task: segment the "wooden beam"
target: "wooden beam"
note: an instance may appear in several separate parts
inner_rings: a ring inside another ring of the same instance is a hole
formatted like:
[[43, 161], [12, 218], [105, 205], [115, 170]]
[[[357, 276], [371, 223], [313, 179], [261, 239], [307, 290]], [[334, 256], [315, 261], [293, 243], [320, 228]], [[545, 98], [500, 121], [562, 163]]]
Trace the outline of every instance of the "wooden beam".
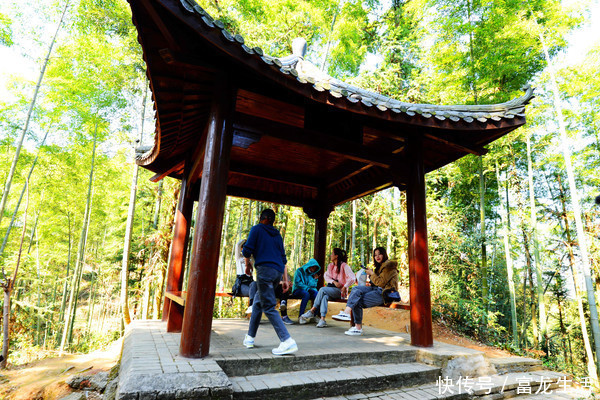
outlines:
[[360, 164], [358, 167], [355, 162], [352, 162], [353, 165], [349, 166], [344, 164], [334, 171], [329, 174], [332, 178], [327, 182], [327, 189], [331, 188], [340, 183], [372, 167], [372, 165], [368, 165]]
[[236, 113], [234, 119], [234, 128], [237, 129], [270, 136], [283, 140], [303, 145], [314, 148], [328, 151], [339, 155], [345, 158], [384, 167], [389, 167], [394, 163], [395, 157], [392, 153], [365, 147], [360, 144], [343, 140], [326, 134], [305, 129], [240, 113]]
[[214, 73], [218, 72], [218, 68], [213, 65], [206, 63], [204, 59], [198, 58], [193, 56], [180, 53], [172, 50], [168, 48], [165, 48], [158, 51], [160, 55], [167, 64], [188, 69], [197, 69], [203, 71]]
[[350, 190], [346, 190], [341, 193], [328, 196], [328, 203], [334, 206], [356, 199], [392, 186], [393, 182], [393, 178], [390, 174], [386, 172], [377, 177], [370, 177], [362, 182], [353, 186]]
[[227, 189], [227, 194], [231, 196], [244, 198], [261, 201], [298, 207], [304, 207], [309, 202], [315, 201], [312, 199], [302, 199], [297, 196], [293, 196], [280, 194], [245, 188], [230, 185]]
[[164, 23], [162, 19], [158, 14], [156, 10], [150, 5], [148, 0], [142, 0], [141, 3], [148, 13], [152, 20], [156, 25], [160, 31], [170, 48], [172, 48], [179, 52], [180, 47], [176, 40], [172, 37], [171, 31]]
[[460, 144], [440, 137], [429, 133], [425, 133], [424, 137], [428, 139], [436, 142], [441, 143], [455, 150], [472, 154], [477, 155], [483, 155], [487, 154], [488, 150], [484, 148], [480, 147], [474, 148], [476, 147], [471, 147]]
[[[373, 136], [385, 137], [404, 142], [406, 141], [408, 137], [419, 136], [422, 134], [414, 132], [414, 129], [409, 129], [398, 133], [397, 127], [393, 128], [382, 129], [366, 126], [363, 129], [364, 133]], [[477, 155], [482, 155], [487, 153], [487, 149], [477, 146], [472, 146], [464, 145], [448, 139], [438, 136], [433, 133], [425, 133], [424, 136], [428, 139], [445, 145], [459, 151]]]
[[181, 161], [181, 162], [175, 164], [170, 168], [161, 173], [158, 173], [151, 177], [150, 181], [154, 182], [158, 182], [173, 172], [181, 169], [184, 167], [185, 161]]
[[309, 188], [316, 188], [319, 186], [320, 180], [315, 178], [277, 170], [239, 162], [233, 162], [232, 160], [230, 167], [230, 172], [242, 175], [260, 178], [276, 182], [286, 183]]
[[236, 111], [248, 115], [252, 115], [272, 121], [279, 122], [294, 126], [300, 128], [304, 128], [304, 109], [294, 104], [288, 103], [246, 90], [240, 89], [238, 92], [236, 102]]

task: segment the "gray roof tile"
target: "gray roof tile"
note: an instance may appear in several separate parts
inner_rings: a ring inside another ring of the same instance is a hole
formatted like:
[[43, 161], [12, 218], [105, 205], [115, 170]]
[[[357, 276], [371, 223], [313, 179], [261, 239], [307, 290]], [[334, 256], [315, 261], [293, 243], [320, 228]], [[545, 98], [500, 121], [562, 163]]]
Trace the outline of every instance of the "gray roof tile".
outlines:
[[225, 39], [235, 45], [239, 45], [249, 55], [258, 55], [267, 65], [279, 67], [278, 71], [273, 72], [293, 76], [302, 84], [309, 84], [316, 90], [321, 92], [328, 91], [335, 98], [344, 99], [351, 103], [361, 102], [364, 107], [397, 114], [405, 113], [410, 116], [418, 114], [425, 118], [433, 118], [440, 121], [448, 119], [454, 122], [464, 121], [470, 123], [476, 119], [483, 123], [489, 120], [499, 121], [504, 118], [511, 119], [518, 117], [524, 117], [524, 107], [534, 96], [532, 87], [524, 87], [525, 95], [504, 103], [484, 105], [448, 105], [416, 104], [400, 101], [375, 92], [360, 88], [334, 78], [324, 73], [311, 63], [305, 60], [302, 54], [293, 54], [286, 57], [276, 58], [265, 55], [262, 49], [258, 47], [250, 48], [244, 44], [244, 38], [238, 34], [234, 35], [225, 29], [225, 24], [219, 20], [215, 20], [193, 0], [180, 0], [181, 4], [186, 11], [197, 14], [207, 27], [220, 29]]

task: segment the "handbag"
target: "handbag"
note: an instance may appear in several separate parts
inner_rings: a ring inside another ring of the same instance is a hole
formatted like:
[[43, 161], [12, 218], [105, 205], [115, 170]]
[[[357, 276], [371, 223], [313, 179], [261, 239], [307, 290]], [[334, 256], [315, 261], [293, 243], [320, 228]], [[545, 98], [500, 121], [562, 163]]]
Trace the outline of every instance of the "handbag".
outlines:
[[242, 295], [242, 294], [241, 290], [243, 285], [250, 285], [253, 281], [253, 280], [252, 276], [249, 276], [245, 274], [240, 274], [242, 275], [237, 275], [236, 279], [232, 288], [232, 296], [234, 297], [238, 297]]
[[391, 290], [387, 290], [383, 292], [384, 305], [385, 304], [389, 304], [393, 302], [398, 302], [401, 300], [400, 293], [397, 291]]

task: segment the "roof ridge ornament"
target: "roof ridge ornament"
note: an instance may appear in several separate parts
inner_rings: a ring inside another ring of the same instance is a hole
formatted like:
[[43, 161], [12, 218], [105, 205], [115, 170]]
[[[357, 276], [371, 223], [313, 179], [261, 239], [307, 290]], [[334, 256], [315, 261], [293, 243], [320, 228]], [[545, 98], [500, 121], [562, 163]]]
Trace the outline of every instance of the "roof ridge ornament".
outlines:
[[295, 38], [292, 42], [292, 55], [296, 56], [302, 59], [304, 59], [307, 51], [307, 41], [302, 37], [297, 37], [299, 38]]

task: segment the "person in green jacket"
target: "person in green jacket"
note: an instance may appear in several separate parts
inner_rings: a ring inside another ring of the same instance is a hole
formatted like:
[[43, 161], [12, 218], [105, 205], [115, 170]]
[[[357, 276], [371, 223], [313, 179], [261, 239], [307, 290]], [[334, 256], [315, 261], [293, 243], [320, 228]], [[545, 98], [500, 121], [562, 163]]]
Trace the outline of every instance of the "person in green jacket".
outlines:
[[318, 292], [317, 287], [318, 282], [317, 278], [320, 267], [318, 263], [315, 259], [310, 259], [306, 264], [296, 270], [294, 278], [292, 297], [300, 298], [301, 302], [299, 311], [299, 315], [305, 314], [304, 313], [309, 300], [314, 301]]

